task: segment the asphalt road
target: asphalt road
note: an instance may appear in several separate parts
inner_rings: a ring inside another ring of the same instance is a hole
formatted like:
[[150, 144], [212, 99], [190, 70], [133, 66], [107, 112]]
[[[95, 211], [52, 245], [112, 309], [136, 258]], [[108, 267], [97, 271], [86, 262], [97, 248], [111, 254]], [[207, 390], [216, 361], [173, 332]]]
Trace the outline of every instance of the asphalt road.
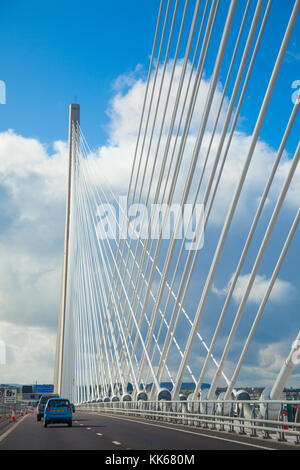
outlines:
[[[223, 433], [166, 423], [159, 423], [145, 422], [139, 418], [131, 418], [103, 415], [77, 411], [73, 416], [73, 424], [71, 428], [63, 424], [51, 425], [44, 429], [43, 421], [37, 422], [35, 415], [28, 415], [4, 438], [0, 436], [0, 450], [86, 450], [129, 451], [122, 454], [130, 456], [130, 451], [139, 450], [148, 450], [150, 454], [157, 455], [152, 451], [167, 450], [180, 451], [184, 457], [184, 451], [195, 451], [194, 462], [188, 460], [187, 462], [196, 464], [197, 451], [202, 450], [263, 450], [286, 449], [293, 450], [296, 446], [281, 444], [275, 441], [271, 442], [260, 439], [256, 440], [235, 434]], [[120, 455], [113, 452], [111, 455]]]

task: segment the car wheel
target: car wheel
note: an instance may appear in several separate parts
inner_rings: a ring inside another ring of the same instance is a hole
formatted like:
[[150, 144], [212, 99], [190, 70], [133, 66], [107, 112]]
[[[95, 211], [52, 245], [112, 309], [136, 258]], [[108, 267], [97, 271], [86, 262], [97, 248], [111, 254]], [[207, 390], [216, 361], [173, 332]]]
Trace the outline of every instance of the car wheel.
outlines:
[[48, 424], [46, 420], [44, 423], [44, 427], [46, 428]]
[[69, 427], [72, 427], [72, 421], [69, 421], [68, 424]]
[[41, 421], [41, 417], [39, 416], [37, 416], [37, 421]]

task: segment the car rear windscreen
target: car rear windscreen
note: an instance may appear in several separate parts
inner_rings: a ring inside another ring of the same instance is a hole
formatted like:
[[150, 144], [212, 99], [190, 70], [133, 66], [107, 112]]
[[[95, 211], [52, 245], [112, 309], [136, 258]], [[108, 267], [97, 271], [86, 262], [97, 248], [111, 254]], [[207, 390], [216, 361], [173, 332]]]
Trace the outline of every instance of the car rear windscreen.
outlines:
[[53, 397], [54, 398], [56, 398], [51, 395], [49, 396], [44, 395], [46, 396], [42, 396], [40, 399], [40, 403], [42, 404], [46, 404], [49, 399]]
[[49, 403], [50, 407], [54, 407], [69, 406], [70, 404], [71, 403], [67, 400], [51, 400]]
[[45, 404], [49, 399], [49, 397], [44, 396], [40, 398], [40, 402], [41, 404]]

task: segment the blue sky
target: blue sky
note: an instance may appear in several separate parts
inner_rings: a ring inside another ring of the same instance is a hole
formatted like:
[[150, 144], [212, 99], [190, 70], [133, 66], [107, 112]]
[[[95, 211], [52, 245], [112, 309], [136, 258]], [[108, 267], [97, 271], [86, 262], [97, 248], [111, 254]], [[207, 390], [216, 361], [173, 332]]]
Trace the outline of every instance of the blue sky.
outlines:
[[[146, 80], [160, 0], [77, 0], [73, 1], [3, 0], [0, 4], [0, 79], [6, 83], [6, 105], [0, 105], [0, 135], [3, 139], [0, 148], [0, 278], [7, 297], [0, 291], [0, 332], [8, 347], [8, 360], [15, 365], [15, 371], [5, 369], [6, 381], [34, 381], [38, 378], [32, 375], [43, 346], [41, 381], [51, 382], [58, 308], [64, 227], [65, 168], [69, 104], [76, 100], [81, 106], [81, 125], [90, 146], [94, 149], [102, 148], [108, 176], [116, 179], [116, 187], [125, 190], [121, 183], [126, 182], [127, 160], [117, 157], [118, 167], [108, 167], [118, 148], [127, 156], [126, 132], [137, 129], [140, 107], [136, 100], [139, 79]], [[290, 298], [286, 305], [279, 301], [276, 306], [279, 315], [272, 319], [273, 304], [269, 304], [249, 356], [254, 365], [258, 346], [265, 351], [270, 360], [275, 356], [277, 361], [269, 374], [272, 379], [289, 348], [289, 342], [282, 344], [280, 333], [284, 328], [289, 341], [296, 336], [295, 312], [299, 303], [299, 230], [287, 263], [283, 265], [279, 276], [291, 284]], [[257, 57], [256, 72], [250, 81], [238, 128], [247, 135], [251, 134], [294, 2], [290, 0], [274, 0], [265, 33], [265, 39]], [[277, 149], [292, 108], [292, 83], [300, 78], [299, 37], [300, 17], [298, 19], [260, 137], [269, 147], [264, 150], [268, 164], [274, 156], [272, 151]], [[216, 295], [209, 298], [204, 333], [210, 338], [216, 313], [215, 305], [222, 305], [228, 281], [234, 268], [230, 254], [238, 243], [242, 244], [255, 203], [243, 200], [238, 214], [242, 223], [234, 225], [223, 258], [224, 263], [215, 280]], [[289, 207], [281, 216], [274, 236], [269, 256], [262, 266], [261, 274], [269, 277], [294, 213]], [[206, 80], [211, 76], [223, 17], [220, 11], [205, 72]], [[208, 238], [210, 242], [199, 258], [208, 264], [220, 229], [219, 214], [213, 214], [216, 219]], [[288, 158], [294, 153], [299, 137], [299, 114], [287, 144]], [[266, 210], [252, 247], [254, 256], [272, 208], [271, 204]], [[233, 38], [236, 33], [246, 1], [240, 0], [233, 26]], [[196, 283], [191, 285], [191, 294], [186, 304], [193, 311], [198, 292]], [[224, 84], [226, 67], [230, 58], [226, 54], [220, 76], [220, 88]], [[16, 328], [7, 333], [2, 329], [1, 320], [7, 325], [13, 321]], [[261, 381], [261, 370], [255, 369], [250, 379]], [[248, 274], [252, 265], [248, 259], [242, 274]], [[191, 0], [188, 15], [189, 22], [195, 2]], [[132, 105], [127, 114], [120, 105]], [[22, 364], [22, 354], [28, 351], [26, 363]], [[227, 9], [228, 0], [221, 0], [222, 8]], [[112, 135], [120, 138], [110, 146]], [[229, 322], [224, 325], [224, 338], [229, 327]], [[263, 166], [258, 165], [260, 183]], [[231, 320], [237, 300], [228, 316]], [[241, 323], [241, 335], [248, 329]], [[7, 135], [7, 129], [12, 129], [16, 134]], [[253, 14], [255, 6], [253, 1], [249, 10]], [[185, 2], [180, 0], [179, 7], [181, 12]], [[274, 185], [273, 203], [278, 186]], [[116, 110], [120, 112], [120, 118], [116, 119]], [[233, 90], [230, 81], [228, 94]], [[276, 331], [269, 327], [276, 323]], [[280, 314], [283, 309], [286, 321]], [[171, 58], [175, 47], [172, 43]], [[52, 153], [55, 158], [46, 159]]]
[[[112, 84], [118, 76], [134, 71], [137, 64], [141, 64], [145, 75], [148, 69], [159, 5], [159, 0], [102, 0], [48, 1], [33, 0], [27, 1], [1, 1], [0, 62], [0, 79], [5, 81], [7, 90], [7, 105], [1, 108], [0, 130], [13, 129], [24, 136], [33, 137], [50, 144], [57, 139], [65, 140], [67, 133], [68, 105], [76, 99], [81, 105], [82, 128], [86, 131], [91, 147], [102, 145], [107, 140], [109, 119], [106, 113], [113, 94]], [[263, 73], [249, 84], [248, 100], [257, 99], [247, 109], [247, 117], [251, 123], [269, 75], [264, 73], [274, 62], [293, 4], [292, 0], [278, 0], [273, 2], [266, 30], [264, 46], [257, 58]], [[269, 112], [289, 115], [291, 108], [291, 83], [299, 77], [299, 61], [295, 60], [299, 53], [299, 19], [291, 40], [288, 53]], [[264, 128], [262, 135], [271, 143], [277, 144], [278, 124], [275, 120], [272, 127]], [[242, 8], [238, 7], [236, 15], [236, 23], [241, 20]], [[206, 70], [207, 75], [211, 75], [212, 60]], [[241, 0], [240, 5], [244, 7], [245, 1]], [[266, 47], [269, 54], [263, 53]], [[249, 10], [254, 9], [254, 3]]]
[[74, 101], [76, 96], [82, 107], [81, 114], [83, 126], [87, 131], [92, 145], [98, 145], [106, 140], [107, 133], [103, 127], [109, 122], [105, 112], [112, 94], [111, 83], [120, 75], [134, 70], [137, 64], [148, 66], [148, 56], [151, 52], [153, 37], [159, 2], [155, 0], [124, 1], [120, 0], [92, 1], [59, 1], [43, 2], [39, 0], [26, 2], [17, 0], [16, 2], [1, 2], [1, 26], [0, 41], [2, 45], [0, 57], [1, 79], [6, 82], [7, 92], [7, 105], [1, 109], [1, 130], [11, 128], [25, 136], [35, 137], [44, 142], [50, 143], [58, 139], [65, 140], [67, 135], [68, 105]]

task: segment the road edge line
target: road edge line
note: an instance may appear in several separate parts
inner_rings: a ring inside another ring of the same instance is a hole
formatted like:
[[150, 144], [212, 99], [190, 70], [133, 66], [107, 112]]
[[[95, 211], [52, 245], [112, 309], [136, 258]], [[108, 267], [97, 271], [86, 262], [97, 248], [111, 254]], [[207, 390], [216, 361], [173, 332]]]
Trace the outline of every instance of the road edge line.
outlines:
[[0, 434], [0, 442], [2, 442], [17, 426], [29, 415], [25, 415], [22, 417], [7, 430], [4, 433]]

